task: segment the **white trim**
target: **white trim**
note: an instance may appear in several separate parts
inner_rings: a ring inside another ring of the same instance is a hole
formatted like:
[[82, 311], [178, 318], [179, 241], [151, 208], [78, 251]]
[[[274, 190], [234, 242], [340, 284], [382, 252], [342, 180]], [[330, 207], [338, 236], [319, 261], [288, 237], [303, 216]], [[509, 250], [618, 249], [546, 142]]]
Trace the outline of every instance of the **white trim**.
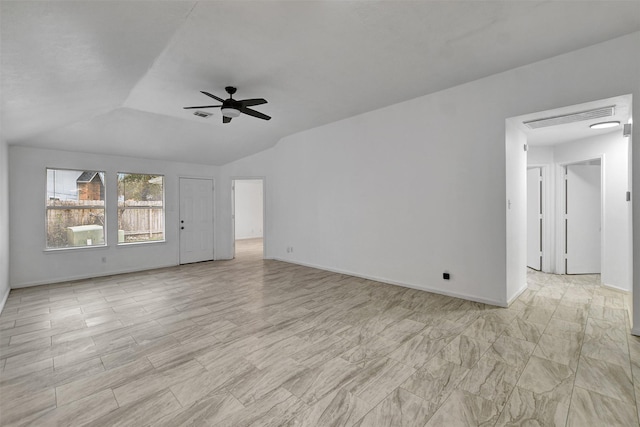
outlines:
[[320, 266], [313, 264], [297, 261], [287, 260], [275, 257], [270, 259], [317, 269], [351, 276], [379, 282], [382, 283], [434, 293], [481, 303], [500, 307], [504, 308], [508, 308], [508, 304], [503, 301], [497, 301], [485, 298], [460, 293], [443, 291], [438, 289], [431, 288], [427, 286], [403, 282], [396, 281], [384, 278], [356, 273], [350, 271]]
[[516, 292], [507, 302], [507, 307], [511, 306], [511, 305], [524, 291], [528, 289], [528, 285], [525, 283], [521, 288], [521, 289]]
[[14, 289], [51, 284], [61, 283], [79, 280], [84, 280], [93, 278], [124, 274], [129, 273], [140, 272], [170, 267], [175, 267], [180, 265], [178, 264], [163, 264], [160, 265], [142, 268], [143, 269], [138, 268], [119, 270], [100, 273], [95, 273], [84, 275], [73, 276], [51, 280], [43, 280], [18, 284], [12, 284], [10, 288]]
[[603, 283], [602, 282], [601, 286], [618, 292], [625, 293], [631, 295], [632, 293], [633, 292], [616, 286]]
[[11, 290], [11, 288], [8, 288], [4, 296], [0, 302], [0, 314], [1, 314], [3, 310]]

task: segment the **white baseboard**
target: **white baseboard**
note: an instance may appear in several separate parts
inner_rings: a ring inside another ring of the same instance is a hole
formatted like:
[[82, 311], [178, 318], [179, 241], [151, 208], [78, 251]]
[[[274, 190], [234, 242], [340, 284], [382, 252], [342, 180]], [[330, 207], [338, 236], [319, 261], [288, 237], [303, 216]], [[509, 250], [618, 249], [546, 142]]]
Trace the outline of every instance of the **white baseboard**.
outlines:
[[612, 290], [629, 294], [632, 292], [630, 291], [616, 286], [603, 283], [601, 286]]
[[523, 287], [519, 290], [508, 300], [507, 305], [508, 306], [510, 306], [524, 291], [528, 289], [528, 285], [525, 283]]
[[126, 269], [107, 272], [98, 272], [91, 274], [72, 276], [64, 278], [51, 279], [38, 281], [20, 283], [11, 285], [11, 288], [14, 289], [51, 284], [61, 283], [80, 280], [117, 275], [122, 274], [132, 273], [145, 271], [178, 266], [179, 264], [165, 264], [156, 266], [141, 268]]
[[472, 295], [441, 290], [422, 285], [396, 281], [384, 278], [356, 273], [351, 271], [338, 269], [302, 262], [274, 257], [270, 259], [322, 270], [356, 277], [370, 280], [392, 285], [404, 287], [448, 296], [500, 307], [507, 308], [508, 304], [503, 301], [497, 301]]

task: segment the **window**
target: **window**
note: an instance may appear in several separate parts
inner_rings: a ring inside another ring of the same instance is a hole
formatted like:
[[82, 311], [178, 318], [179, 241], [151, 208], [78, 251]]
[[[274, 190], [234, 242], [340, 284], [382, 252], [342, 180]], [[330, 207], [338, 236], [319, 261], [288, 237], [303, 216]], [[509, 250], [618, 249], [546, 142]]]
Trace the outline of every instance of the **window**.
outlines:
[[164, 241], [164, 177], [160, 175], [125, 173], [118, 173], [118, 244], [134, 243], [156, 241]]
[[105, 245], [105, 173], [100, 171], [91, 171], [56, 169], [47, 168], [46, 221], [46, 248], [51, 249]]

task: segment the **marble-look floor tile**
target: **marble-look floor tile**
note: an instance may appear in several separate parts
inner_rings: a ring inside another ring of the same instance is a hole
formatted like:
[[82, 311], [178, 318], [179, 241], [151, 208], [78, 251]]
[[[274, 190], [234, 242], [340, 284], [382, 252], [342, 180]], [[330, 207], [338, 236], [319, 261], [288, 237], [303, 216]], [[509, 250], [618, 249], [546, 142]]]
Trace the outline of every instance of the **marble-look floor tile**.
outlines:
[[578, 369], [575, 380], [575, 386], [626, 402], [631, 404], [635, 404], [635, 396], [631, 374], [624, 368], [618, 365], [582, 356], [579, 362]]
[[494, 342], [484, 355], [505, 363], [508, 365], [513, 366], [519, 371], [522, 371], [527, 363], [536, 346], [534, 343], [503, 335]]
[[611, 427], [616, 426], [630, 426], [639, 425], [638, 415], [634, 404], [629, 404], [579, 387], [575, 387], [573, 393], [568, 418], [567, 426], [574, 427], [581, 427], [589, 425], [598, 425]]
[[382, 358], [371, 363], [358, 372], [350, 382], [344, 387], [372, 406], [376, 405], [393, 390], [401, 384], [417, 371], [410, 367], [388, 358]]
[[101, 417], [118, 408], [118, 405], [111, 390], [108, 389], [82, 399], [76, 401], [69, 404], [60, 406], [44, 413], [30, 422], [30, 425], [37, 426], [83, 426]]
[[[195, 377], [200, 377], [208, 373], [203, 366], [194, 360], [191, 360], [178, 365], [163, 369], [155, 369], [136, 380], [112, 389], [119, 406], [126, 405], [154, 394], [166, 389], [180, 382], [186, 382]], [[198, 381], [194, 379], [194, 384]]]
[[165, 391], [146, 398], [133, 404], [122, 406], [94, 420], [86, 425], [95, 427], [106, 426], [122, 427], [136, 425], [153, 425], [162, 418], [181, 409], [181, 406], [170, 391]]
[[487, 356], [482, 358], [469, 372], [462, 381], [459, 386], [460, 389], [492, 401], [496, 404], [498, 408], [502, 409], [518, 380], [520, 373], [518, 369], [503, 362], [499, 361]]
[[371, 426], [478, 425], [637, 425], [640, 393], [640, 339], [629, 336], [628, 295], [601, 287], [599, 275], [565, 276], [528, 271], [528, 287], [509, 308], [501, 308], [262, 258], [262, 251], [242, 253], [243, 240], [233, 261], [218, 261], [11, 291], [0, 322], [0, 422], [4, 425], [193, 425], [283, 427], [343, 425]]
[[568, 321], [556, 318], [552, 318], [547, 325], [546, 329], [544, 331], [545, 334], [562, 338], [567, 339], [582, 340], [584, 334], [585, 324], [581, 324]]
[[502, 333], [506, 329], [508, 325], [500, 321], [494, 320], [490, 320], [485, 317], [480, 317], [470, 324], [468, 328], [464, 330], [462, 334], [469, 337], [485, 341], [490, 343], [495, 341]]
[[491, 345], [489, 342], [469, 337], [461, 334], [448, 344], [438, 355], [438, 357], [466, 368], [471, 368]]
[[581, 342], [575, 339], [567, 339], [549, 335], [545, 333], [541, 337], [533, 353], [537, 357], [543, 358], [569, 366], [572, 370], [576, 369], [581, 350]]
[[380, 333], [380, 337], [387, 340], [398, 342], [403, 342], [420, 332], [426, 327], [426, 324], [408, 319], [403, 319], [388, 326]]
[[132, 381], [139, 377], [143, 376], [152, 370], [153, 366], [145, 358], [112, 370], [103, 372], [56, 387], [57, 405], [63, 405], [75, 401], [108, 388], [114, 388]]
[[627, 347], [627, 330], [626, 325], [606, 320], [593, 318], [589, 318], [586, 324], [585, 337], [600, 340], [605, 340], [616, 343], [623, 348]]
[[186, 425], [194, 426], [215, 425], [217, 421], [230, 417], [234, 413], [241, 411], [245, 408], [239, 401], [228, 392], [222, 390], [211, 394], [182, 409], [175, 411], [159, 420], [155, 425], [158, 427], [172, 427]]
[[552, 317], [555, 318], [571, 322], [580, 324], [584, 324], [586, 320], [588, 312], [588, 306], [566, 305], [560, 303], [556, 309]]
[[3, 393], [0, 402], [0, 419], [3, 425], [10, 425], [26, 419], [33, 419], [35, 415], [40, 415], [43, 411], [56, 408], [56, 394], [54, 388], [48, 388], [36, 392], [25, 395], [20, 398], [7, 399], [7, 396]]
[[528, 322], [518, 317], [504, 330], [503, 335], [506, 336], [534, 343], [537, 343], [544, 329], [544, 325]]
[[319, 367], [306, 369], [286, 381], [282, 386], [307, 404], [313, 404], [328, 394], [350, 383], [362, 369], [340, 357], [336, 357], [323, 365]]
[[247, 406], [245, 410], [236, 411], [224, 418], [214, 420], [211, 424], [217, 427], [254, 426], [283, 426], [288, 425], [298, 414], [307, 409], [306, 405], [281, 387], [270, 392], [257, 401], [254, 402]]
[[631, 367], [631, 362], [628, 348], [625, 347], [607, 340], [587, 337], [582, 344], [581, 355], [594, 359], [595, 359], [618, 365], [629, 371]]
[[498, 419], [501, 409], [496, 402], [462, 390], [455, 390], [448, 398], [445, 402], [431, 418], [428, 422], [425, 427], [436, 427], [445, 426], [449, 427], [484, 426], [493, 426]]
[[534, 392], [520, 387], [516, 387], [510, 397], [495, 425], [496, 427], [537, 426], [564, 426], [566, 422], [569, 406], [567, 399], [563, 400], [559, 400], [548, 394], [538, 394]]
[[[268, 367], [261, 370], [256, 368], [244, 372], [229, 382], [226, 387], [244, 406], [262, 398], [269, 393], [278, 388], [307, 369], [305, 365], [295, 363], [292, 359], [281, 364]], [[186, 384], [185, 392], [190, 391], [190, 387]], [[186, 404], [182, 399], [181, 404]], [[171, 389], [176, 393], [175, 388]]]
[[363, 367], [370, 363], [383, 357], [385, 357], [398, 348], [398, 342], [393, 341], [380, 337], [375, 337], [365, 341], [341, 354], [340, 357], [353, 364]]
[[526, 321], [534, 323], [545, 324], [550, 320], [555, 310], [555, 306], [540, 305], [540, 306], [531, 305], [524, 309], [518, 316], [520, 318]]
[[364, 416], [356, 425], [359, 427], [387, 427], [391, 426], [404, 427], [423, 427], [435, 412], [438, 407], [433, 403], [429, 402], [400, 387], [396, 389]]
[[559, 396], [566, 395], [568, 391], [570, 393], [574, 378], [574, 371], [568, 366], [535, 356], [531, 356], [518, 382], [518, 386], [538, 394], [551, 394]]
[[418, 334], [395, 349], [388, 357], [406, 365], [418, 368], [422, 366], [429, 360], [435, 356], [447, 346], [450, 341], [449, 339], [431, 339], [426, 335]]
[[357, 424], [371, 409], [371, 405], [359, 398], [354, 394], [344, 389], [341, 389], [326, 396], [311, 406], [304, 412], [295, 418], [295, 422], [290, 425], [309, 427], [326, 426], [334, 426], [349, 427], [357, 425], [363, 427], [367, 424]]
[[405, 381], [401, 386], [403, 388], [422, 398], [439, 406], [459, 384], [470, 370], [459, 365], [437, 357], [435, 357], [428, 362]]

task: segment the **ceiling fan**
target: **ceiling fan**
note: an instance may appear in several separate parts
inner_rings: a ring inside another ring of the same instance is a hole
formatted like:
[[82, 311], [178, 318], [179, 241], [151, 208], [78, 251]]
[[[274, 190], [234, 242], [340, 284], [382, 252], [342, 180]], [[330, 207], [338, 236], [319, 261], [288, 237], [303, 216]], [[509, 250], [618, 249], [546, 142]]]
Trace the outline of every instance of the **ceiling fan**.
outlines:
[[242, 113], [265, 120], [270, 120], [271, 117], [247, 107], [266, 104], [266, 100], [261, 98], [253, 99], [237, 100], [233, 99], [233, 94], [236, 94], [237, 88], [228, 85], [225, 89], [229, 96], [226, 100], [205, 91], [200, 92], [222, 103], [221, 105], [194, 106], [192, 107], [182, 107], [186, 109], [221, 108], [223, 119], [223, 123], [229, 123], [233, 117], [237, 117]]

